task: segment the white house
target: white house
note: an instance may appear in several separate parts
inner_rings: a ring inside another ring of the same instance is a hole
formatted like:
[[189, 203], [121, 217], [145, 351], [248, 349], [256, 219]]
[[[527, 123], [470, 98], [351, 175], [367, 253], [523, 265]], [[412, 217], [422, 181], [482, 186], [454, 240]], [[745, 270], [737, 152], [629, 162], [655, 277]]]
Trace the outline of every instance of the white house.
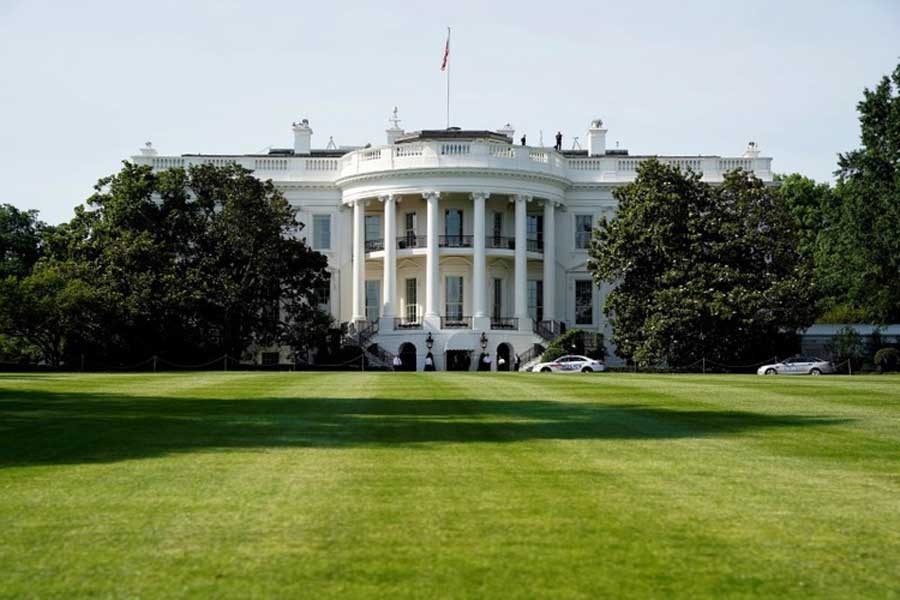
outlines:
[[[365, 341], [423, 367], [428, 341], [438, 370], [485, 351], [495, 356], [493, 365], [510, 364], [567, 327], [606, 331], [601, 309], [607, 286], [595, 287], [586, 266], [591, 229], [599, 217], [611, 217], [616, 206], [612, 190], [635, 179], [637, 165], [650, 155], [632, 156], [625, 150], [607, 149], [604, 123], [597, 118], [589, 126], [585, 150], [559, 150], [518, 144], [510, 124], [496, 131], [447, 129], [405, 132], [393, 121], [384, 146], [339, 148], [330, 141], [326, 149], [312, 149], [312, 128], [306, 119], [293, 124], [294, 147], [256, 155], [159, 155], [149, 144], [133, 161], [159, 169], [204, 164], [237, 163], [253, 170], [259, 178], [271, 179], [297, 209], [310, 245], [328, 257], [332, 288], [320, 298], [339, 322], [353, 322]], [[771, 182], [771, 158], [762, 157], [752, 141], [742, 156], [659, 156], [662, 162], [701, 172], [704, 181], [719, 182], [727, 170], [743, 168]]]

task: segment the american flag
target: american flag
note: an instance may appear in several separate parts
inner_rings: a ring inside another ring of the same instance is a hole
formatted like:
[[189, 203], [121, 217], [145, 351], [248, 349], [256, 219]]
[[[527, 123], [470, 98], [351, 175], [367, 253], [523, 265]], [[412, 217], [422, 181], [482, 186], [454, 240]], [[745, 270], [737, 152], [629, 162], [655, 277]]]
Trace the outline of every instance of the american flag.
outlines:
[[449, 47], [450, 33], [450, 29], [448, 26], [448, 33], [441, 67], [441, 71], [445, 71], [448, 66], [449, 58]]

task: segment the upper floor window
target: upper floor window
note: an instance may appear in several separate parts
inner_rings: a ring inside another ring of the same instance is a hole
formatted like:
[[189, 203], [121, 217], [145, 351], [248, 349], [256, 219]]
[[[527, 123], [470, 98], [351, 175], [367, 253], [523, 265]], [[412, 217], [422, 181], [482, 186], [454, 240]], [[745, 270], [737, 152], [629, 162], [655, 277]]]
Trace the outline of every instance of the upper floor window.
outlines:
[[365, 241], [368, 242], [382, 239], [383, 234], [382, 221], [381, 215], [365, 215]]
[[449, 209], [445, 211], [445, 235], [450, 236], [463, 236], [463, 222], [462, 211], [457, 209]]
[[577, 214], [575, 217], [575, 249], [587, 249], [590, 245], [593, 223], [593, 216], [588, 214]]
[[313, 215], [313, 249], [318, 250], [331, 250], [331, 215]]

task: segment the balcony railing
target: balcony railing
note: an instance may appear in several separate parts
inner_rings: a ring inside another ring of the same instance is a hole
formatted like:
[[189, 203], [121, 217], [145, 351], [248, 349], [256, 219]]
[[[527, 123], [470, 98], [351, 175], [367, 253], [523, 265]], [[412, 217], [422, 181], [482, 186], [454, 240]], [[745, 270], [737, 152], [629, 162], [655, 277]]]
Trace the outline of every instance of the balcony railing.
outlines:
[[456, 248], [470, 248], [473, 244], [473, 236], [469, 235], [441, 235], [439, 238], [439, 247]]
[[413, 320], [403, 317], [395, 317], [394, 320], [394, 330], [413, 329], [421, 329], [423, 325], [420, 319]]
[[486, 237], [486, 248], [515, 250], [515, 238], [513, 237], [491, 235]]
[[441, 329], [472, 329], [472, 316], [460, 316], [456, 315], [448, 316], [444, 315], [440, 317], [440, 325]]
[[409, 234], [397, 238], [397, 245], [398, 249], [404, 249], [425, 248], [427, 245], [427, 236], [421, 236]]
[[490, 326], [492, 330], [518, 330], [518, 318], [506, 317], [491, 317]]
[[543, 241], [535, 239], [526, 239], [526, 248], [528, 252], [543, 252]]
[[371, 252], [384, 250], [384, 239], [373, 239], [371, 240], [365, 240], [365, 252]]

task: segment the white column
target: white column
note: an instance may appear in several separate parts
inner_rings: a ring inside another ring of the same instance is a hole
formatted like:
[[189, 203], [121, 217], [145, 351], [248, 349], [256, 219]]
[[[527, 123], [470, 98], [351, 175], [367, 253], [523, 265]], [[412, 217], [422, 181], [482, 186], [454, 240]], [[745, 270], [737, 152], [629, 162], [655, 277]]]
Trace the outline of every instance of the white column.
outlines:
[[548, 199], [544, 202], [543, 237], [543, 319], [548, 320], [556, 319], [555, 303], [556, 295], [556, 285], [555, 278], [556, 274], [555, 245], [555, 202]]
[[426, 295], [425, 314], [426, 320], [430, 319], [432, 323], [439, 318], [439, 257], [438, 234], [438, 208], [439, 192], [423, 192], [423, 196], [427, 204], [426, 227]]
[[365, 283], [364, 216], [364, 200], [359, 199], [353, 202], [353, 235], [352, 264], [353, 277], [352, 296], [352, 321], [360, 321], [365, 320], [365, 301], [364, 297]]
[[473, 206], [473, 313], [475, 329], [487, 329], [491, 326], [487, 319], [486, 278], [485, 229], [485, 202], [490, 194], [483, 192], [472, 193]]
[[527, 261], [526, 257], [527, 243], [527, 209], [527, 202], [530, 198], [524, 195], [515, 195], [515, 250], [514, 273], [514, 317], [518, 319], [519, 330], [529, 330], [531, 326], [528, 314], [527, 301]]
[[380, 198], [384, 205], [384, 228], [383, 239], [384, 249], [383, 281], [383, 307], [382, 314], [384, 318], [382, 325], [389, 330], [393, 328], [393, 319], [396, 315], [396, 197], [392, 195], [385, 195]]

